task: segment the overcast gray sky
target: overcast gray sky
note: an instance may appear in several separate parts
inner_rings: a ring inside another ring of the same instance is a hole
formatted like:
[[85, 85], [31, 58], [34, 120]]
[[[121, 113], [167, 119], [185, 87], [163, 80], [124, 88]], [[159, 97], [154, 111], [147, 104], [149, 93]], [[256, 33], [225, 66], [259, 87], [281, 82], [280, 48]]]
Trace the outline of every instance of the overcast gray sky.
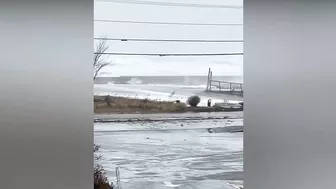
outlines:
[[[206, 75], [208, 67], [212, 67], [214, 75], [243, 75], [243, 56], [222, 56], [200, 57], [157, 57], [135, 56], [113, 56], [109, 57], [115, 65], [107, 68], [103, 70], [104, 75], [114, 76], [127, 75]], [[139, 21], [162, 22], [203, 23], [226, 23], [243, 24], [243, 9], [203, 8], [168, 6], [158, 6], [139, 4], [131, 4], [111, 2], [108, 0], [100, 0], [95, 2], [94, 18], [104, 20], [120, 20]], [[126, 38], [169, 39], [234, 40], [243, 40], [243, 26], [194, 26], [172, 25], [151, 25], [145, 24], [111, 23], [95, 22], [94, 27], [95, 37]], [[112, 41], [108, 43], [110, 52], [149, 53], [218, 53], [243, 52], [243, 43], [179, 43], [157, 42], [130, 42]], [[220, 5], [228, 5], [243, 6], [243, 0], [147, 0], [154, 2], [169, 2]]]

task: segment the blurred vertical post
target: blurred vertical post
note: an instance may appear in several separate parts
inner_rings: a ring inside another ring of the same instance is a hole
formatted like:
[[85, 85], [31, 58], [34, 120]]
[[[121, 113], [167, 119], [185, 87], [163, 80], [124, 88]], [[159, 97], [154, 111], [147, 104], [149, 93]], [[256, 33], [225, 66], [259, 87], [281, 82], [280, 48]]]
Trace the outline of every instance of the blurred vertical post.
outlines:
[[210, 75], [209, 84], [209, 91], [211, 91], [212, 81], [212, 71], [210, 71]]
[[117, 189], [121, 189], [121, 185], [120, 182], [121, 184], [120, 179], [120, 174], [119, 167], [117, 167], [115, 168], [116, 172], [117, 184]]
[[210, 69], [209, 67], [207, 80], [206, 91], [210, 90], [209, 89], [210, 76], [211, 68]]

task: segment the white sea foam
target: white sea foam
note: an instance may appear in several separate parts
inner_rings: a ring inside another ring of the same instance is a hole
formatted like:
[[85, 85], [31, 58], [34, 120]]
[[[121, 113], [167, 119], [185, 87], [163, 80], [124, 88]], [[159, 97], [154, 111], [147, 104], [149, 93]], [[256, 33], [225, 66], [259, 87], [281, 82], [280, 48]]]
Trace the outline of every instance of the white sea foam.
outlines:
[[126, 83], [131, 84], [142, 84], [143, 82], [141, 79], [137, 78], [132, 78]]
[[206, 85], [178, 85], [174, 84], [176, 85], [172, 84], [147, 84], [148, 86], [161, 87], [172, 87], [178, 89], [189, 89], [187, 88], [194, 89], [204, 89], [204, 90], [206, 89]]
[[176, 185], [168, 181], [165, 181], [163, 182], [165, 186], [174, 188], [179, 186], [181, 185]]
[[208, 99], [211, 99], [212, 104], [217, 103], [223, 102], [226, 100], [233, 103], [239, 102], [242, 100], [237, 100], [231, 96], [226, 96], [219, 94], [213, 94], [215, 93], [210, 94], [204, 93], [205, 87], [200, 85], [193, 86], [166, 84], [96, 84], [94, 87], [94, 95], [107, 95], [123, 97], [131, 98], [144, 99], [154, 100], [161, 101], [174, 101], [179, 100], [182, 102], [186, 102], [189, 97], [193, 95], [198, 95], [201, 99], [200, 106], [206, 106]]

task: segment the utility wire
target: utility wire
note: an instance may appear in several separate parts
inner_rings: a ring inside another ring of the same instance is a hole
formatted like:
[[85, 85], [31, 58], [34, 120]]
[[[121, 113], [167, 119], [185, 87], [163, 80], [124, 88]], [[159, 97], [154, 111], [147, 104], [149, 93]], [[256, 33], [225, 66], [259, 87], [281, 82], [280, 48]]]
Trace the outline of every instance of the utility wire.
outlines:
[[242, 6], [226, 5], [222, 5], [204, 4], [200, 4], [184, 3], [166, 2], [156, 2], [152, 1], [136, 0], [138, 1], [132, 0], [104, 0], [102, 1], [118, 3], [133, 4], [153, 5], [158, 6], [171, 6], [186, 7], [205, 8], [223, 8], [227, 9], [228, 8], [236, 9], [240, 9], [244, 8]]
[[144, 21], [140, 21], [118, 20], [108, 20], [98, 19], [93, 21], [98, 22], [102, 22], [117, 23], [121, 23], [138, 24], [145, 24], [162, 25], [178, 25], [195, 26], [243, 26], [243, 24], [235, 23], [189, 23], [171, 22], [158, 22]]
[[201, 43], [241, 43], [244, 41], [242, 40], [194, 40], [176, 39], [143, 39], [135, 38], [131, 39], [125, 38], [97, 38], [99, 37], [93, 39], [97, 40], [101, 40], [114, 41], [121, 41], [128, 42], [126, 41], [143, 42], [183, 42], [188, 43], [192, 42]]
[[156, 53], [113, 53], [115, 52], [99, 53], [95, 52], [94, 54], [111, 55], [131, 56], [230, 56], [239, 55], [243, 55], [243, 53], [213, 53], [191, 54], [174, 54]]

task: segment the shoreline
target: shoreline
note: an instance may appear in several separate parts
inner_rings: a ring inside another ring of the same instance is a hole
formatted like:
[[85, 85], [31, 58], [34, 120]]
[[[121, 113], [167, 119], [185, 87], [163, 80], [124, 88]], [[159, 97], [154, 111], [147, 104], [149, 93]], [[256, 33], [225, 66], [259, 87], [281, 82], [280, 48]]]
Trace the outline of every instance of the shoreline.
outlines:
[[111, 96], [105, 96], [94, 95], [94, 114], [100, 115], [123, 114], [155, 114], [168, 113], [172, 114], [189, 113], [201, 113], [224, 112], [239, 112], [243, 110], [230, 109], [224, 110], [219, 108], [213, 107], [201, 106], [193, 107], [189, 106], [185, 103], [177, 101], [159, 101], [144, 99], [131, 98]]

